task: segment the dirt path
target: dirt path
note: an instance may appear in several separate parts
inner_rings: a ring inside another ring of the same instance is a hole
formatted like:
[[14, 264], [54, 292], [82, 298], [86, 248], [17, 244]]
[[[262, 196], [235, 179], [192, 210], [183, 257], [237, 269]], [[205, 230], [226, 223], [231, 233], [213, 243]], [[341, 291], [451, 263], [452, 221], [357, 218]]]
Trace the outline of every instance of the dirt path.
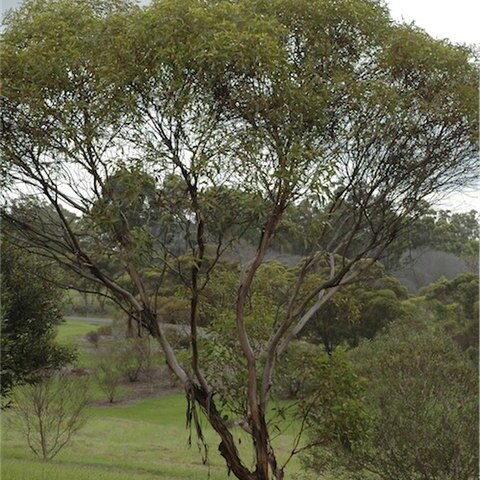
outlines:
[[85, 322], [85, 323], [104, 324], [111, 324], [113, 321], [113, 319], [107, 318], [94, 317], [72, 316], [65, 316], [64, 318], [67, 320]]

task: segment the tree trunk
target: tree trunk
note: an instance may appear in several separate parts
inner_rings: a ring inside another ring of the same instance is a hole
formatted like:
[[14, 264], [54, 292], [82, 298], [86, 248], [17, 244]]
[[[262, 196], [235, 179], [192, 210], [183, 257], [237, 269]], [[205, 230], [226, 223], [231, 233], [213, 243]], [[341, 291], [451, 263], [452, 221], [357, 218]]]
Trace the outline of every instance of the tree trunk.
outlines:
[[248, 468], [241, 461], [238, 450], [235, 444], [235, 441], [224, 420], [218, 411], [211, 395], [206, 392], [198, 385], [192, 384], [191, 389], [194, 399], [201, 407], [208, 419], [210, 424], [219, 436], [221, 440], [218, 449], [221, 455], [226, 461], [228, 470], [234, 474], [240, 480], [258, 480], [264, 477], [257, 476], [255, 472], [250, 472]]
[[150, 332], [160, 344], [165, 353], [167, 364], [184, 386], [186, 392], [190, 399], [199, 405], [212, 427], [221, 439], [218, 448], [221, 455], [225, 460], [229, 471], [239, 480], [269, 480], [270, 472], [276, 480], [283, 480], [283, 471], [277, 468], [275, 457], [269, 441], [268, 429], [263, 410], [258, 406], [255, 417], [251, 419], [252, 439], [254, 444], [256, 460], [256, 469], [252, 472], [242, 462], [233, 436], [226, 422], [217, 408], [213, 398], [213, 393], [190, 378], [178, 363], [172, 351], [168, 351], [168, 341], [166, 345], [154, 313], [148, 310], [143, 310], [142, 315]]
[[255, 448], [256, 458], [256, 480], [269, 480], [269, 446], [267, 426], [265, 420], [263, 412], [259, 409], [258, 414], [257, 425], [253, 424], [252, 427], [252, 436]]
[[252, 472], [242, 463], [233, 437], [220, 413], [217, 409], [211, 395], [206, 393], [202, 388], [196, 385], [192, 385], [193, 394], [196, 401], [201, 407], [208, 419], [210, 424], [221, 438], [221, 442], [218, 448], [220, 453], [227, 463], [227, 469], [231, 472], [240, 480], [268, 480], [273, 477], [276, 480], [283, 480], [284, 476], [283, 470], [278, 468], [275, 456], [270, 444], [266, 420], [263, 412], [259, 410], [258, 427], [252, 426], [252, 438], [254, 443], [256, 460], [256, 469]]

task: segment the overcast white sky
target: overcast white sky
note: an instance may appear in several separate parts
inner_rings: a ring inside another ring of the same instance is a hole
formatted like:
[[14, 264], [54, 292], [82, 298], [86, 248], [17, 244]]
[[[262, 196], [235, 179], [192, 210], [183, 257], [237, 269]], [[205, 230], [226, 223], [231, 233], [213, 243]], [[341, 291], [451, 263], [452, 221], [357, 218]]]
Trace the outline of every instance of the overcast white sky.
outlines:
[[387, 0], [393, 18], [399, 20], [404, 20], [408, 22], [414, 21], [418, 26], [424, 29], [431, 35], [437, 38], [447, 38], [457, 43], [480, 43], [480, 1], [475, 0]]
[[[480, 0], [387, 0], [393, 18], [400, 21], [413, 22], [418, 26], [422, 28], [435, 38], [447, 38], [456, 43], [480, 44]], [[460, 193], [451, 197], [441, 207], [455, 210], [467, 210], [471, 208], [479, 209], [480, 205], [479, 189]], [[0, 0], [2, 17], [4, 11], [9, 8], [14, 8], [22, 3], [18, 0]], [[143, 0], [139, 3], [148, 3], [148, 0]]]

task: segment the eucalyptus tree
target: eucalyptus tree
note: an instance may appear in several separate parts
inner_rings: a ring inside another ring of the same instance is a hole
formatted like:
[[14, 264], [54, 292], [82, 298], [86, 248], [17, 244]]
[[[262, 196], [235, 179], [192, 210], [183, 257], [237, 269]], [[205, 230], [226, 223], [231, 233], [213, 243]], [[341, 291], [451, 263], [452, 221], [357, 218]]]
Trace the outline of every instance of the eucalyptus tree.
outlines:
[[[266, 416], [275, 365], [292, 340], [335, 293], [368, 269], [407, 223], [415, 219], [418, 206], [433, 195], [463, 185], [474, 173], [477, 148], [477, 67], [468, 48], [434, 40], [414, 26], [393, 24], [385, 7], [373, 0], [246, 0], [242, 1], [158, 0], [143, 8], [122, 0], [30, 1], [7, 17], [2, 40], [2, 153], [10, 190], [28, 190], [48, 201], [54, 209], [53, 221], [62, 229], [61, 237], [17, 216], [6, 204], [1, 217], [13, 227], [15, 241], [52, 258], [82, 276], [105, 287], [111, 297], [160, 342], [168, 364], [188, 393], [193, 421], [198, 405], [219, 437], [219, 449], [230, 471], [239, 479], [283, 478], [285, 466], [275, 456]], [[215, 392], [203, 373], [198, 342], [198, 320], [201, 295], [222, 255], [245, 234], [256, 238], [257, 251], [240, 271], [234, 297], [236, 338], [245, 363], [247, 417], [243, 420], [251, 437], [255, 460], [252, 468], [241, 457], [229, 425], [215, 401]], [[322, 212], [321, 222], [305, 233], [314, 239], [280, 308], [262, 349], [254, 350], [244, 315], [250, 290], [286, 210], [306, 198]], [[189, 313], [191, 364], [181, 364], [157, 317], [158, 303], [146, 286], [146, 271], [175, 272], [185, 284], [190, 303]], [[182, 218], [184, 249], [180, 255], [151, 225], [147, 211], [165, 219]], [[130, 280], [127, 285], [102, 267], [106, 259], [116, 259]], [[328, 266], [328, 274], [306, 292], [304, 282], [311, 271]], [[120, 172], [132, 175], [122, 188], [114, 188]], [[166, 195], [165, 180], [176, 178]], [[73, 221], [64, 210], [77, 214]]]

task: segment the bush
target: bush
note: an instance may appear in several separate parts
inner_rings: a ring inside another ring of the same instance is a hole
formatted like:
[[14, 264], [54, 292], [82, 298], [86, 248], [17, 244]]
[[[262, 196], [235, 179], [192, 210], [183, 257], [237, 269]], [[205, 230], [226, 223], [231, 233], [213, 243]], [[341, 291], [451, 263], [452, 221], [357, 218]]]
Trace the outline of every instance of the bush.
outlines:
[[133, 382], [137, 381], [140, 373], [148, 371], [151, 366], [153, 357], [149, 339], [147, 338], [131, 338], [128, 339], [112, 341], [96, 355], [94, 371], [98, 383], [101, 389], [106, 395], [110, 403], [114, 403], [119, 387], [124, 379]]
[[314, 377], [319, 362], [327, 357], [322, 347], [300, 340], [293, 340], [279, 362], [275, 373], [274, 392], [279, 398], [286, 399], [295, 399], [305, 394], [306, 387], [311, 388], [308, 384]]
[[120, 363], [113, 347], [109, 347], [108, 350], [100, 352], [95, 356], [94, 375], [99, 386], [102, 391], [107, 397], [110, 403], [113, 403], [117, 395], [118, 389], [122, 382], [124, 376], [120, 367]]
[[365, 381], [358, 376], [348, 359], [345, 350], [338, 347], [333, 354], [329, 356], [325, 354], [318, 356], [314, 364], [300, 402], [302, 417], [306, 419], [307, 430], [315, 445], [322, 445], [322, 455], [324, 445], [332, 450], [349, 450], [362, 443], [367, 434], [368, 424], [368, 414], [363, 399], [365, 392]]
[[55, 370], [74, 360], [76, 355], [72, 348], [55, 343], [56, 327], [64, 321], [61, 309], [62, 294], [54, 285], [57, 272], [39, 258], [12, 245], [7, 239], [2, 237], [1, 252], [1, 295], [0, 330], [1, 344], [0, 375], [1, 395], [5, 398], [15, 385], [35, 382], [41, 370]]
[[[318, 472], [336, 472], [336, 477], [343, 468], [347, 473], [347, 478], [366, 478], [366, 472], [370, 472], [372, 479], [393, 480], [421, 480], [425, 479], [446, 480], [472, 480], [478, 478], [478, 419], [477, 378], [474, 367], [453, 341], [440, 329], [418, 321], [395, 323], [387, 333], [363, 344], [351, 353], [356, 372], [368, 379], [368, 389], [365, 395], [369, 419], [369, 435], [362, 441], [344, 448], [335, 450], [331, 444], [328, 449], [316, 449], [306, 462]], [[319, 430], [324, 421], [319, 416]], [[311, 439], [316, 441], [315, 431]]]
[[111, 336], [112, 334], [112, 326], [108, 324], [104, 325], [102, 325], [98, 327], [96, 331], [99, 336]]
[[151, 367], [152, 359], [152, 353], [150, 343], [148, 338], [140, 338], [132, 338], [117, 342], [115, 342], [117, 360], [119, 364], [119, 368], [125, 378], [132, 382], [137, 381], [140, 373], [146, 371]]
[[87, 340], [88, 341], [96, 348], [98, 348], [99, 341], [101, 336], [111, 336], [112, 334], [112, 326], [110, 325], [101, 325], [103, 326], [99, 326], [96, 330], [88, 332], [85, 336]]
[[98, 348], [99, 339], [100, 337], [98, 333], [98, 331], [89, 331], [85, 336], [85, 337], [89, 343], [90, 342], [95, 348]]
[[13, 392], [11, 417], [12, 421], [18, 424], [26, 439], [29, 447], [36, 455], [41, 457], [46, 461], [50, 460], [70, 441], [72, 436], [85, 422], [86, 418], [84, 412], [88, 397], [88, 385], [84, 379], [70, 378], [63, 376], [52, 376], [44, 375], [36, 384], [19, 386]]

